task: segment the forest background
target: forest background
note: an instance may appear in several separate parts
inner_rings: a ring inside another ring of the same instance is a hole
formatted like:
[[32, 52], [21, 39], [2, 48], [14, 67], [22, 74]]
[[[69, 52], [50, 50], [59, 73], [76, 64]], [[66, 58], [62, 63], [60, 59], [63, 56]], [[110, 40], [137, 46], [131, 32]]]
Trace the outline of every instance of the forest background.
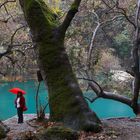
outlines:
[[[133, 35], [134, 29], [131, 23], [133, 20], [135, 12], [136, 4], [133, 0], [125, 0], [116, 2], [116, 1], [99, 0], [95, 1], [89, 0], [83, 0], [80, 7], [79, 11], [73, 21], [67, 32], [65, 42], [66, 49], [74, 71], [79, 79], [80, 85], [83, 90], [87, 89], [88, 82], [84, 80], [81, 80], [81, 78], [87, 78], [93, 79], [99, 83], [104, 90], [131, 96], [132, 94], [132, 81], [133, 77], [124, 72], [129, 71], [132, 64], [131, 51], [133, 44]], [[0, 11], [0, 27], [1, 31], [0, 38], [0, 51], [1, 53], [0, 58], [0, 63], [2, 67], [0, 71], [1, 76], [1, 80], [7, 81], [15, 81], [13, 80], [25, 81], [31, 79], [36, 79], [36, 72], [38, 69], [35, 52], [33, 50], [33, 46], [29, 32], [29, 29], [24, 19], [23, 13], [20, 9], [19, 3], [15, 1], [9, 1], [1, 0]], [[69, 10], [68, 9], [72, 1], [50, 0], [44, 1], [51, 4], [53, 9], [59, 17], [62, 21], [65, 16], [65, 12]], [[90, 70], [90, 75], [87, 76], [87, 64]], [[119, 79], [120, 74], [123, 78]], [[124, 16], [128, 16], [130, 21], [126, 17]]]

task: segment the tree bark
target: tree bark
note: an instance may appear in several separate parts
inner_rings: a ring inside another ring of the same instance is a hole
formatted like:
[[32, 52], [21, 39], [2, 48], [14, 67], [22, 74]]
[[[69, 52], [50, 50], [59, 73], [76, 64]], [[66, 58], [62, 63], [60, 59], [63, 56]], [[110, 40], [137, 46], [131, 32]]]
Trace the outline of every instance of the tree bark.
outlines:
[[[65, 33], [71, 21], [75, 14], [76, 10], [73, 8], [69, 11], [62, 25], [60, 25], [50, 8], [44, 3], [40, 0], [20, 0], [20, 3], [24, 12], [24, 14], [31, 31], [35, 49], [38, 53], [38, 59], [39, 67], [43, 75], [44, 80], [48, 87], [49, 98], [50, 114], [50, 119], [53, 121], [59, 121], [64, 123], [65, 125], [77, 130], [97, 131], [101, 130], [101, 123], [99, 119], [95, 113], [89, 109], [88, 105], [84, 98], [80, 89], [76, 78], [73, 73], [72, 68], [65, 50], [64, 45], [64, 41]], [[80, 4], [80, 0], [77, 0], [76, 4]]]
[[95, 83], [91, 82], [90, 82], [88, 83], [91, 88], [96, 94], [98, 98], [103, 98], [115, 100], [125, 104], [131, 107], [131, 103], [132, 103], [131, 99], [124, 96], [118, 94], [114, 94], [110, 92], [106, 92], [101, 89], [101, 87], [98, 87], [97, 83], [95, 86]]
[[134, 66], [133, 64], [132, 70], [134, 74], [134, 80], [133, 91], [132, 106], [134, 113], [136, 113], [137, 115], [138, 111], [138, 101], [140, 86], [140, 79], [139, 64], [139, 56], [138, 52], [139, 48], [139, 43], [138, 42], [140, 41], [136, 40], [135, 44], [134, 42], [134, 47], [132, 52], [133, 54]]
[[135, 30], [134, 41], [134, 45], [132, 49], [132, 52], [134, 64], [132, 67], [132, 70], [134, 74], [134, 81], [133, 96], [134, 94], [132, 101], [132, 105], [133, 111], [137, 114], [139, 111], [138, 104], [138, 100], [140, 88], [140, 58], [139, 54], [140, 44], [140, 26], [139, 22], [140, 8], [140, 0], [137, 1], [137, 6], [135, 20]]

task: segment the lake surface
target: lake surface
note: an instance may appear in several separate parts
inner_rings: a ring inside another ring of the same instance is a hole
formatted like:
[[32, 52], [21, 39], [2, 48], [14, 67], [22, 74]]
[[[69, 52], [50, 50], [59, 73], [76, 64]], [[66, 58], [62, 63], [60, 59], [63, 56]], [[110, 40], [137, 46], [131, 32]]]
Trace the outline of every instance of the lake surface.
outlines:
[[[25, 82], [17, 82], [1, 83], [0, 86], [0, 120], [4, 120], [16, 115], [16, 109], [14, 103], [14, 101], [16, 97], [17, 96], [9, 92], [9, 88], [10, 89], [14, 87], [18, 87], [21, 88], [27, 92], [27, 94], [25, 94], [26, 102], [28, 109], [25, 113], [36, 113], [35, 104], [35, 97], [37, 89], [38, 83], [37, 83], [33, 81], [29, 81]], [[93, 103], [88, 103], [91, 109], [94, 110], [101, 119], [105, 118], [120, 117], [135, 117], [135, 115], [130, 107], [126, 105], [116, 101], [108, 99], [104, 99], [100, 98]], [[46, 87], [45, 87], [43, 82], [42, 82], [40, 87], [39, 94], [39, 99], [40, 103], [44, 105], [47, 104], [47, 92]], [[92, 97], [93, 96], [94, 98], [94, 94], [91, 92], [87, 92], [89, 93], [84, 93], [84, 96]], [[49, 107], [47, 107], [46, 112], [47, 113], [49, 113]]]

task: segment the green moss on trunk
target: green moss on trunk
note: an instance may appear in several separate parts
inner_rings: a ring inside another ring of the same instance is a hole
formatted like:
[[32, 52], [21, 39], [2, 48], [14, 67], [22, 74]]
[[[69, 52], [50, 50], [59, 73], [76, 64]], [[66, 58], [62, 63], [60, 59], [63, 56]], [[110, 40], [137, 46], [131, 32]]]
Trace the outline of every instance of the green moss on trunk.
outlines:
[[46, 4], [38, 0], [24, 0], [25, 2], [23, 8], [25, 11], [25, 16], [31, 30], [33, 36], [33, 40], [37, 51], [39, 56], [38, 60], [40, 68], [44, 76], [44, 80], [47, 80], [49, 94], [50, 116], [53, 121], [62, 121], [66, 125], [72, 128], [80, 130], [81, 129], [89, 131], [91, 130], [95, 131], [99, 131], [101, 127], [100, 126], [100, 121], [94, 112], [90, 110], [87, 103], [84, 99], [82, 92], [79, 87], [77, 80], [74, 74], [64, 47], [64, 36], [59, 28], [59, 24], [54, 17], [53, 13], [48, 6], [43, 6]]
[[2, 127], [0, 125], [0, 139], [5, 138], [6, 137], [6, 133]]

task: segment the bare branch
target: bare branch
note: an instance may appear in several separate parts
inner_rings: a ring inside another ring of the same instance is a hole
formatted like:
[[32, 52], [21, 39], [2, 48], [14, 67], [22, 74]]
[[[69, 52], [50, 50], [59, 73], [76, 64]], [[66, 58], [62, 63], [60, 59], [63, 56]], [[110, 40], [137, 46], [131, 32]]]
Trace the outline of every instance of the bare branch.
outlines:
[[13, 67], [14, 67], [14, 66], [16, 62], [17, 61], [12, 58], [13, 57], [8, 56], [4, 56], [7, 57], [9, 59]]
[[13, 46], [13, 43], [14, 37], [19, 30], [26, 27], [27, 26], [22, 26], [18, 28], [17, 28], [11, 37], [10, 46]]
[[17, 49], [13, 51], [21, 53], [24, 57], [25, 55], [25, 53], [23, 51], [19, 50], [17, 50]]
[[116, 6], [116, 5], [115, 3], [112, 7], [104, 0], [101, 1], [110, 9], [105, 13], [109, 13], [109, 11], [113, 10]]
[[109, 22], [112, 22], [118, 18], [123, 17], [122, 15], [117, 15], [119, 16], [114, 16], [113, 18], [102, 22], [101, 25], [105, 24]]
[[[132, 25], [133, 25], [134, 29], [136, 29], [136, 26], [134, 22], [133, 23], [133, 19], [132, 21], [129, 16], [127, 14], [126, 10], [123, 8], [119, 6], [119, 0], [116, 0], [118, 1], [114, 2], [114, 5], [112, 7], [104, 0], [101, 1], [110, 9], [105, 13], [113, 13], [111, 12], [115, 13], [122, 14], [128, 22]], [[118, 9], [116, 12], [115, 8]]]
[[20, 44], [19, 43], [11, 45], [13, 46], [13, 47], [26, 45], [33, 45], [33, 43], [31, 42], [24, 42]]
[[118, 94], [114, 94], [109, 92], [104, 92], [106, 91], [98, 92], [97, 94], [97, 89], [96, 88], [92, 82], [89, 83], [90, 86], [99, 98], [98, 94], [99, 95], [101, 95], [99, 96], [103, 98], [115, 100], [126, 104], [131, 107], [131, 103], [132, 103], [131, 99], [128, 98], [124, 96]]
[[7, 0], [2, 3], [0, 3], [0, 8], [10, 2], [16, 2], [16, 0]]
[[134, 77], [134, 72], [129, 70], [126, 70], [127, 73]]
[[135, 19], [136, 31], [135, 35], [135, 39], [138, 40], [139, 34], [139, 29], [140, 31], [139, 27], [140, 29], [139, 24], [139, 20], [140, 6], [140, 0], [138, 0], [136, 14]]
[[96, 96], [95, 98], [91, 99], [85, 96], [83, 97], [86, 99], [91, 103], [92, 103], [97, 99], [100, 97]]
[[[5, 56], [11, 52], [11, 51], [12, 50], [8, 49], [3, 53], [0, 53], [0, 59], [4, 56]], [[9, 49], [11, 47], [8, 46]]]
[[9, 13], [7, 9], [6, 5], [4, 5], [4, 8], [7, 14], [9, 15]]
[[96, 27], [94, 31], [92, 32], [92, 36], [89, 48], [87, 61], [88, 63], [88, 67], [90, 67], [90, 61], [93, 48], [93, 44], [95, 39], [96, 34], [98, 30], [101, 25], [99, 22], [98, 22]]
[[102, 97], [103, 98], [115, 100], [126, 104], [131, 107], [132, 100], [124, 96], [118, 94], [114, 94], [110, 92], [107, 92], [103, 91], [103, 90], [99, 84], [95, 81], [90, 79], [83, 78], [79, 78], [77, 79], [81, 79], [89, 81], [88, 83], [91, 88], [95, 93], [95, 94], [98, 96], [92, 99], [92, 100], [87, 97], [85, 98], [87, 99], [91, 102], [93, 102], [98, 98]]
[[17, 32], [21, 29], [27, 26], [22, 26], [18, 28], [17, 28], [13, 34], [12, 34], [10, 42], [10, 46], [9, 44], [7, 49], [4, 53], [0, 53], [0, 59], [4, 56], [5, 56], [10, 53], [11, 53], [12, 48], [15, 46], [19, 46], [21, 44], [16, 45], [18, 44], [13, 45], [14, 38]]
[[9, 17], [6, 19], [0, 19], [0, 23], [1, 22], [7, 23], [8, 22], [10, 18], [11, 18], [13, 17]]
[[93, 50], [93, 46], [98, 29], [99, 31], [99, 27], [100, 27], [109, 22], [112, 22], [116, 19], [122, 17], [122, 15], [116, 16], [115, 16], [111, 19], [101, 22], [99, 21], [99, 17], [95, 11], [94, 14], [95, 15], [97, 19], [96, 24], [97, 22], [97, 25], [95, 29], [92, 33], [92, 37], [90, 43], [88, 54], [87, 59], [87, 68], [89, 69], [90, 68], [90, 64], [91, 56]]
[[[92, 79], [92, 80], [87, 78], [77, 78], [77, 79], [83, 79], [83, 80], [86, 80], [89, 81], [89, 86], [90, 86], [90, 82], [92, 82], [92, 85], [93, 83], [96, 85], [96, 88], [94, 90], [96, 92], [96, 94], [98, 94], [98, 96], [101, 94], [102, 94], [103, 90], [100, 85], [95, 80]], [[98, 88], [97, 88], [98, 87]]]
[[124, 16], [129, 23], [132, 24], [135, 29], [136, 29], [136, 27], [135, 23], [131, 20], [127, 14], [125, 9], [121, 7], [119, 7], [119, 1], [117, 1], [116, 4], [116, 8], [122, 11], [121, 14], [124, 15]]

